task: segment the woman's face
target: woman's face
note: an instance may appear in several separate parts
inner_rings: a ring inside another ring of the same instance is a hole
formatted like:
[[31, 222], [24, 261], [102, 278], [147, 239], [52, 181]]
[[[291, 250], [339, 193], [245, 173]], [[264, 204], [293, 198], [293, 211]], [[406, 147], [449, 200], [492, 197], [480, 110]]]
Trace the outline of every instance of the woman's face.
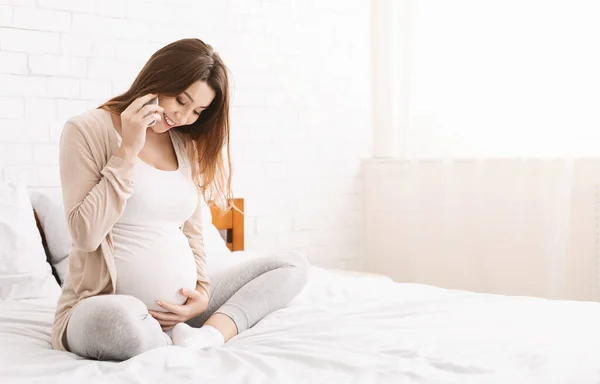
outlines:
[[199, 116], [210, 104], [215, 96], [214, 90], [210, 88], [205, 81], [196, 81], [182, 93], [174, 97], [163, 96], [159, 94], [159, 104], [164, 110], [163, 115], [161, 120], [151, 128], [156, 133], [163, 133], [175, 127], [192, 124], [197, 120]]

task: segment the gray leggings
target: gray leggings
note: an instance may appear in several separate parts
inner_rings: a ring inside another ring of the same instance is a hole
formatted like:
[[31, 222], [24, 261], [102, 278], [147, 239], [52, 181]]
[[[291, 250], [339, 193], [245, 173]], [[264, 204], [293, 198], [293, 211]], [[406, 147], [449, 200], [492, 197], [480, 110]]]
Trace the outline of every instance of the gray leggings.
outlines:
[[[278, 256], [255, 259], [210, 276], [211, 280], [211, 296], [207, 310], [202, 314], [187, 321], [191, 327], [201, 327], [213, 313], [221, 313], [231, 317], [240, 332], [251, 327], [268, 314], [285, 306], [299, 293], [306, 283], [308, 263], [302, 255], [296, 252], [283, 252]], [[172, 339], [162, 330], [158, 321], [151, 316], [143, 302], [132, 296], [115, 294], [95, 296], [85, 299], [74, 308], [66, 332], [67, 344], [70, 351], [86, 358], [101, 360], [124, 360], [154, 348], [170, 345]]]

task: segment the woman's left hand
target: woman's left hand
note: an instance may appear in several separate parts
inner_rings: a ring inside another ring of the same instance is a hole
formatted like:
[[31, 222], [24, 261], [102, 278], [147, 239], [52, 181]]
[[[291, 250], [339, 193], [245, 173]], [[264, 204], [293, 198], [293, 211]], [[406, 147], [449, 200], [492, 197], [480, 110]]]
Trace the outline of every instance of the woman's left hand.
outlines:
[[156, 303], [169, 312], [152, 311], [150, 309], [149, 312], [160, 324], [163, 330], [167, 330], [171, 328], [177, 323], [184, 322], [204, 312], [208, 306], [208, 295], [197, 290], [193, 290], [181, 288], [180, 293], [188, 298], [184, 304], [180, 305], [160, 301]]

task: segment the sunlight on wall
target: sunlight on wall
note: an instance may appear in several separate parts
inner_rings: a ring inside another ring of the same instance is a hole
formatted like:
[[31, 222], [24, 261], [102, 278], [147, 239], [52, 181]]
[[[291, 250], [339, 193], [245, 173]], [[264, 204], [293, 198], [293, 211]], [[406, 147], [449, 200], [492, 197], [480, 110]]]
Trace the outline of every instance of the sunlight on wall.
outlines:
[[396, 136], [402, 141], [399, 155], [410, 157], [497, 157], [596, 156], [600, 155], [600, 52], [600, 2], [587, 0], [563, 1], [515, 0], [497, 1], [459, 0], [451, 1], [412, 1], [411, 7], [403, 6], [401, 10], [412, 9], [411, 45], [397, 44], [402, 70], [409, 71], [409, 111], [406, 123], [395, 121], [395, 127], [402, 132]]

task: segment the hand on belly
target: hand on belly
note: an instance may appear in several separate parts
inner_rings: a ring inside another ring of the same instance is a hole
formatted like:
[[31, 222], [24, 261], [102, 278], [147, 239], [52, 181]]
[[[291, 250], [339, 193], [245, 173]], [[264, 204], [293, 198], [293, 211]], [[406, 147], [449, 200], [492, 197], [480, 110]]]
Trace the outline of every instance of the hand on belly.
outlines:
[[149, 310], [162, 311], [166, 310], [158, 305], [156, 301], [162, 301], [180, 306], [186, 302], [187, 297], [181, 293], [180, 289], [195, 289], [196, 281], [196, 275], [195, 270], [183, 274], [179, 273], [170, 273], [166, 267], [165, 273], [156, 274], [150, 273], [146, 270], [139, 270], [134, 273], [126, 274], [122, 272], [117, 280], [117, 293], [134, 296], [143, 302]]
[[186, 303], [188, 297], [181, 293], [182, 289], [188, 290], [190, 289], [194, 290], [196, 281], [194, 278], [193, 283], [175, 285], [171, 284], [149, 283], [147, 289], [144, 293], [144, 299], [141, 299], [146, 305], [149, 310], [167, 312], [168, 310], [158, 305], [158, 302], [163, 302], [170, 303], [174, 305], [182, 305]]
[[179, 291], [169, 294], [165, 293], [148, 295], [150, 297], [146, 300], [142, 300], [147, 306], [148, 310], [164, 312], [168, 312], [169, 311], [157, 304], [159, 302], [165, 302], [170, 303], [174, 305], [182, 305], [186, 303], [187, 298], [179, 293]]
[[117, 293], [133, 296], [141, 300], [150, 310], [165, 311], [155, 302], [162, 301], [180, 305], [186, 303], [187, 297], [180, 293], [180, 288], [195, 289], [197, 278], [196, 266], [192, 255], [182, 255], [181, 253], [167, 254], [163, 251], [153, 256], [152, 254], [132, 255], [125, 259], [117, 259]]
[[115, 238], [115, 260], [117, 272], [116, 287], [119, 294], [131, 295], [139, 299], [151, 310], [164, 311], [156, 302], [163, 301], [179, 305], [186, 303], [187, 297], [180, 293], [180, 288], [195, 289], [197, 276], [196, 266], [193, 254], [186, 237], [178, 228], [130, 227], [121, 228], [116, 226], [112, 231]]
[[161, 311], [153, 310], [149, 310], [149, 312], [160, 324], [163, 330], [166, 330], [172, 327], [177, 323], [184, 322], [202, 313], [207, 309], [209, 300], [208, 295], [203, 292], [205, 291], [200, 292], [194, 289], [182, 289], [179, 291], [186, 299], [184, 304], [176, 304], [163, 301], [158, 301], [157, 304], [162, 310]]

